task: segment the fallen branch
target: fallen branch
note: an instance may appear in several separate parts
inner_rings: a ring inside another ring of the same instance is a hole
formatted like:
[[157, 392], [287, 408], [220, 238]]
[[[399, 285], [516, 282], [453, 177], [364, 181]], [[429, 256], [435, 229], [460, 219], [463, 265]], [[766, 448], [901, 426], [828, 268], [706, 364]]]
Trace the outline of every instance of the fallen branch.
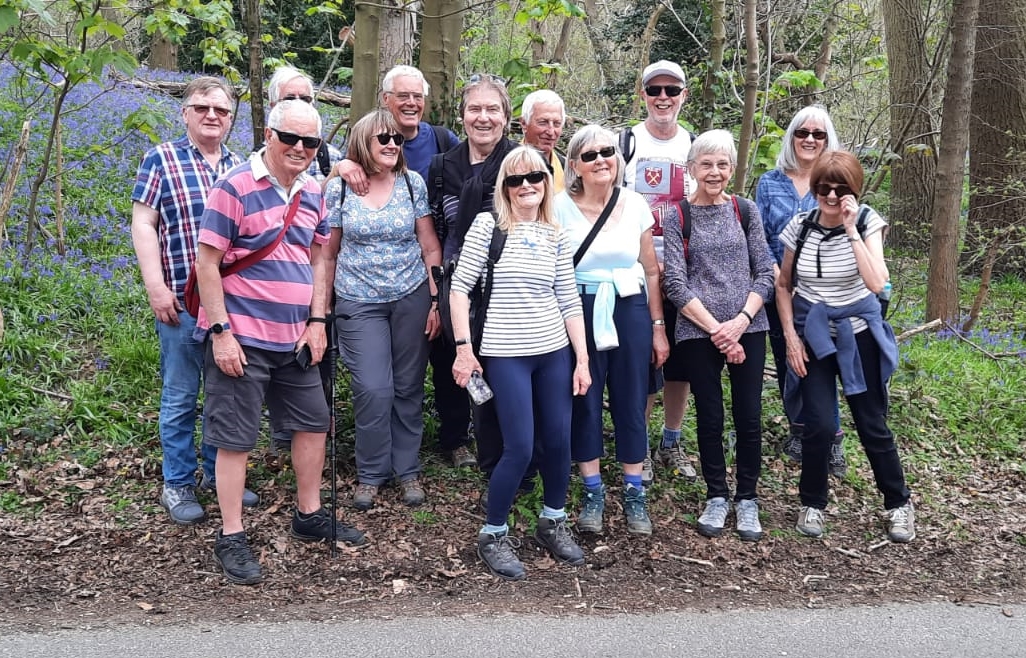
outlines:
[[680, 556], [673, 554], [667, 554], [670, 558], [682, 561], [698, 564], [703, 566], [712, 567], [716, 566], [710, 561], [701, 559], [692, 558], [685, 556]]
[[938, 318], [927, 323], [903, 332], [896, 336], [896, 341], [900, 343], [915, 335], [928, 331], [932, 331], [937, 329], [943, 325], [942, 320]]
[[52, 397], [57, 398], [69, 402], [73, 402], [74, 398], [65, 394], [55, 392], [33, 386], [28, 386], [32, 391]]
[[858, 551], [851, 549], [847, 549], [839, 547], [833, 547], [832, 551], [833, 550], [847, 556], [859, 559], [863, 556]]
[[869, 546], [867, 550], [871, 552], [888, 545], [891, 543], [890, 540], [885, 539], [879, 542]]
[[955, 337], [972, 347], [993, 360], [999, 360], [999, 357], [976, 344], [962, 335], [962, 332], [955, 328], [950, 323], [944, 322], [945, 326], [950, 329]]
[[808, 585], [811, 581], [826, 580], [829, 578], [829, 575], [825, 574], [807, 574], [803, 579], [803, 584]]

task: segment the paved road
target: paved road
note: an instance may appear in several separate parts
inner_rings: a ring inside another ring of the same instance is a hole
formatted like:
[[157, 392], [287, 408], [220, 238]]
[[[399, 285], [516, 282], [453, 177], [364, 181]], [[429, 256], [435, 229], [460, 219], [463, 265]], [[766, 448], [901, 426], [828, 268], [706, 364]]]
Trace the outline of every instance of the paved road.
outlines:
[[41, 634], [16, 634], [0, 637], [0, 656], [23, 658], [143, 658], [153, 656], [185, 658], [316, 656], [355, 656], [361, 658], [430, 656], [488, 658], [537, 656], [579, 658], [645, 658], [657, 656], [716, 658], [871, 658], [935, 657], [940, 658], [1021, 658], [1026, 656], [1026, 604], [962, 606], [947, 604], [917, 604], [818, 610], [787, 610], [576, 617], [513, 616], [489, 618], [426, 618], [315, 623], [303, 622], [241, 624], [218, 627], [208, 624], [171, 627], [128, 626], [101, 630], [78, 630]]

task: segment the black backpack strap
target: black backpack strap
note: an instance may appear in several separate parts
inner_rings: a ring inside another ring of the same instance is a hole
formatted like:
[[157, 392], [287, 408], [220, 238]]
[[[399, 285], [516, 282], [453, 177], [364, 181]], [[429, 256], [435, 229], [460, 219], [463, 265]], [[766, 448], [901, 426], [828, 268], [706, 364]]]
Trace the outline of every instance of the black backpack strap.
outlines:
[[819, 208], [815, 208], [808, 213], [801, 223], [796, 241], [791, 271], [791, 284], [792, 290], [795, 286], [797, 281], [797, 266], [799, 258], [809, 234], [812, 229], [818, 225]]
[[408, 172], [404, 171], [402, 174], [406, 184], [411, 202], [411, 206], [415, 204], [414, 194], [411, 181]]
[[327, 177], [331, 172], [331, 164], [329, 154], [327, 140], [322, 140], [317, 152], [316, 156], [319, 168], [323, 176]]
[[635, 138], [632, 127], [628, 127], [620, 132], [618, 137], [619, 149], [624, 158], [625, 163], [629, 163], [632, 159], [635, 153]]
[[447, 231], [447, 227], [444, 214], [443, 203], [444, 180], [443, 173], [444, 166], [443, 153], [439, 152], [433, 155], [429, 165], [427, 182], [429, 206], [434, 222], [435, 230], [439, 240], [444, 242]]
[[436, 145], [436, 150], [439, 155], [449, 150], [448, 142], [449, 140], [448, 130], [444, 126], [438, 125], [431, 125], [431, 128], [434, 134]]
[[688, 261], [689, 253], [689, 241], [691, 232], [692, 220], [690, 210], [690, 205], [687, 199], [685, 198], [680, 200], [677, 204], [682, 235], [684, 261]]
[[479, 347], [483, 334], [483, 330], [494, 281], [494, 269], [502, 254], [506, 240], [506, 233], [501, 230], [497, 223], [497, 214], [492, 211], [492, 216], [496, 221], [491, 238], [486, 265], [485, 278], [481, 290], [480, 304], [474, 309], [473, 320], [473, 325], [471, 329], [471, 337], [475, 347]]
[[751, 220], [751, 209], [750, 202], [746, 199], [741, 199], [735, 195], [732, 195], [732, 202], [734, 206], [735, 212], [744, 233], [746, 237], [749, 232], [749, 228]]

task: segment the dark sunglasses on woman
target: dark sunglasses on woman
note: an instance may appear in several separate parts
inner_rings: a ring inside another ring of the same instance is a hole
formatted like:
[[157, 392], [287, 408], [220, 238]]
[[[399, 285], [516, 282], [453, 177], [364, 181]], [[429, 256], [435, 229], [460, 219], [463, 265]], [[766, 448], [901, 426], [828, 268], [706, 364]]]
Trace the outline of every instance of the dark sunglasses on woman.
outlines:
[[608, 146], [600, 149], [582, 152], [579, 157], [582, 162], [589, 163], [597, 159], [598, 156], [602, 156], [605, 160], [611, 158], [616, 154], [616, 146]]
[[828, 136], [827, 132], [822, 130], [811, 130], [800, 128], [794, 131], [794, 137], [802, 140], [807, 139], [810, 135], [817, 141], [825, 141]]
[[858, 196], [851, 188], [843, 184], [818, 183], [814, 187], [816, 194], [827, 198], [833, 191], [838, 199], [848, 195], [856, 197]]
[[387, 145], [391, 140], [396, 146], [400, 146], [404, 143], [405, 139], [403, 135], [399, 133], [392, 134], [388, 133], [380, 133], [375, 136], [379, 144], [383, 146]]
[[546, 173], [542, 171], [533, 171], [526, 174], [520, 174], [510, 175], [505, 178], [503, 182], [505, 187], [513, 188], [521, 186], [525, 180], [530, 184], [536, 184], [540, 183], [544, 180]]

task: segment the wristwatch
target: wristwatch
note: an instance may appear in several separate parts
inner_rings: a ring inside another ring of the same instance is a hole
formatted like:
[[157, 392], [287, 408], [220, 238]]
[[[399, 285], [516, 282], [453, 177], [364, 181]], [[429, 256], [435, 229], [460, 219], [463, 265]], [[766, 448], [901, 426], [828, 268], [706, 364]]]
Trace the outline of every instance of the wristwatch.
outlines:
[[215, 323], [211, 324], [209, 331], [214, 334], [220, 334], [226, 331], [230, 331], [231, 329], [230, 325], [227, 321], [225, 322]]
[[461, 338], [463, 339], [456, 339], [454, 342], [457, 347], [470, 344], [470, 340], [466, 338]]

